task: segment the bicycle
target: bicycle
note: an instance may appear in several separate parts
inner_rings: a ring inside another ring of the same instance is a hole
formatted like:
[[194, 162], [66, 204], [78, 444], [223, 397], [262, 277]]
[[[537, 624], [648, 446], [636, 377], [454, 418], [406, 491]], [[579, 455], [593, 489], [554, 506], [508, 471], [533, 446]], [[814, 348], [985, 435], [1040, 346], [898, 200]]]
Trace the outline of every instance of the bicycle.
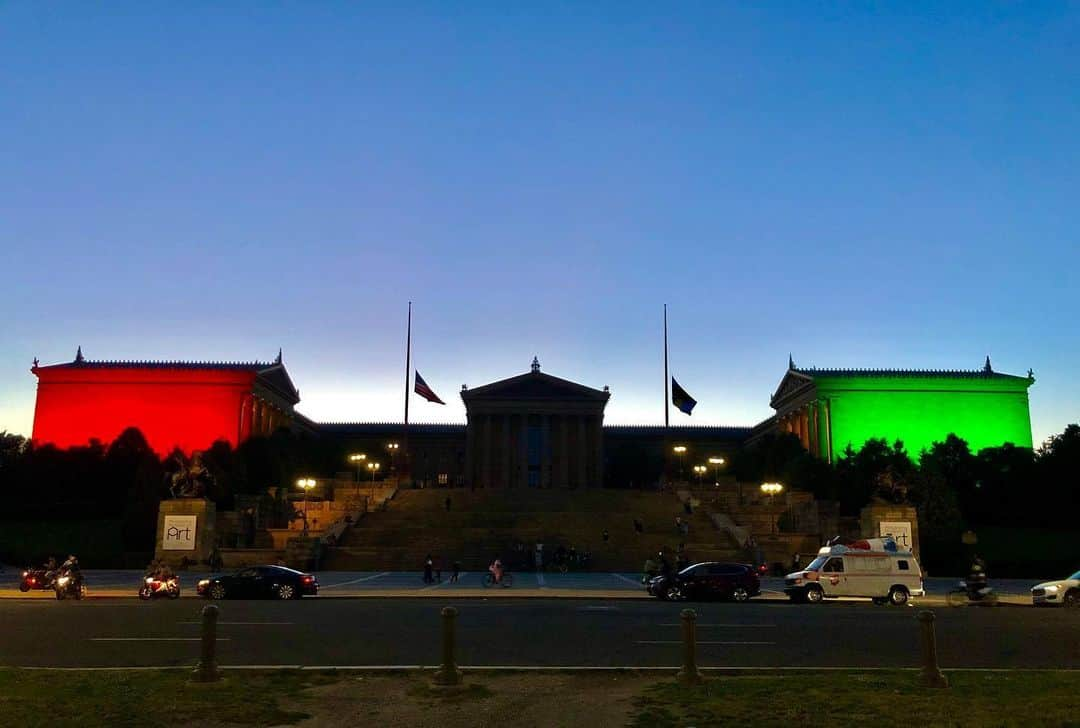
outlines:
[[490, 587], [501, 586], [504, 588], [508, 588], [512, 586], [513, 580], [512, 574], [508, 572], [504, 572], [500, 581], [497, 583], [493, 574], [489, 572], [485, 576], [483, 580], [483, 586], [486, 588]]

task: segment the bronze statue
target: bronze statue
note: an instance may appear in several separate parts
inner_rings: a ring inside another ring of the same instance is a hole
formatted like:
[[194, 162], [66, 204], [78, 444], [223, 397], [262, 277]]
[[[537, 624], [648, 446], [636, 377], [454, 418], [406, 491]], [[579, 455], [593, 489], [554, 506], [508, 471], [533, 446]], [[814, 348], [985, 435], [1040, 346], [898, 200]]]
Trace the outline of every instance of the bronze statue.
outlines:
[[204, 497], [208, 486], [214, 482], [213, 476], [203, 463], [201, 451], [194, 451], [190, 464], [185, 463], [182, 456], [178, 454], [173, 458], [179, 467], [170, 477], [170, 493], [173, 498], [199, 498]]

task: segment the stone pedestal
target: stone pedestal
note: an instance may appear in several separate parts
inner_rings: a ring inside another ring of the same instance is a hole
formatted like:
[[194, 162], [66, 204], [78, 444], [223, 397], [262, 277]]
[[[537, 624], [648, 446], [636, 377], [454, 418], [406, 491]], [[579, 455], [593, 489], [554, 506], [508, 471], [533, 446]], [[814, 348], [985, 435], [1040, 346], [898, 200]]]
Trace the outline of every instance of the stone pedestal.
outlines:
[[873, 502], [861, 510], [860, 525], [863, 538], [877, 538], [889, 535], [894, 537], [900, 550], [910, 550], [918, 558], [920, 554], [919, 545], [919, 533], [916, 507], [910, 505]]
[[192, 565], [207, 563], [216, 544], [216, 505], [211, 501], [199, 498], [163, 500], [159, 507], [155, 553], [155, 558], [175, 567], [181, 566], [182, 562]]

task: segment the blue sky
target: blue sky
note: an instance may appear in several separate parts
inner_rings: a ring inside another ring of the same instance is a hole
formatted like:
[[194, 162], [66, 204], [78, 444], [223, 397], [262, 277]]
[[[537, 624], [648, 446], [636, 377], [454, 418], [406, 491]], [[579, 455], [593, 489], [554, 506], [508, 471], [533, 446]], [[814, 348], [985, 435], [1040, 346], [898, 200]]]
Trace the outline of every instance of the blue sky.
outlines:
[[29, 363], [71, 360], [78, 344], [92, 358], [270, 359], [280, 346], [302, 396], [301, 410], [318, 420], [383, 420], [401, 417], [406, 301], [414, 300], [414, 362], [448, 407], [414, 402], [415, 421], [461, 420], [459, 389], [526, 371], [534, 354], [549, 373], [612, 390], [608, 422], [662, 422], [661, 305], [670, 304], [672, 372], [700, 403], [691, 419], [673, 412], [674, 422], [750, 424], [764, 418], [791, 351], [799, 365], [978, 369], [987, 353], [1000, 371], [1037, 373], [1030, 400], [1036, 441], [1080, 418], [1077, 200], [1080, 192], [1080, 5], [1065, 3], [404, 3], [170, 3], [52, 4], [0, 3], [0, 285], [7, 311], [0, 321], [0, 430], [30, 432], [35, 386]]

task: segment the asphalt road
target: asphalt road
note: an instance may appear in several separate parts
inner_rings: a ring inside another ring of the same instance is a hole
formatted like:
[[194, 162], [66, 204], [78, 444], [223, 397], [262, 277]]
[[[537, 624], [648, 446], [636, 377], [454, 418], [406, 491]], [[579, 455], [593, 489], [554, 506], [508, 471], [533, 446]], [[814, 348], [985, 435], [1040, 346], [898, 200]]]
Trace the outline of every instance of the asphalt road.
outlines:
[[[458, 662], [468, 666], [678, 666], [681, 657], [679, 612], [690, 605], [698, 611], [699, 664], [706, 667], [913, 667], [918, 665], [918, 610], [848, 602], [802, 605], [779, 602], [676, 604], [654, 601], [529, 599], [454, 599], [449, 593], [446, 599], [309, 599], [291, 602], [220, 602], [219, 659], [223, 665], [294, 666], [377, 666], [432, 665], [439, 661], [439, 610], [448, 604], [459, 608]], [[192, 600], [143, 602], [105, 598], [80, 602], [47, 600], [0, 600], [0, 664], [10, 666], [87, 667], [190, 666], [198, 656], [199, 615], [204, 603]], [[1061, 609], [969, 608], [936, 610], [940, 662], [945, 668], [1080, 668], [1080, 613]]]

